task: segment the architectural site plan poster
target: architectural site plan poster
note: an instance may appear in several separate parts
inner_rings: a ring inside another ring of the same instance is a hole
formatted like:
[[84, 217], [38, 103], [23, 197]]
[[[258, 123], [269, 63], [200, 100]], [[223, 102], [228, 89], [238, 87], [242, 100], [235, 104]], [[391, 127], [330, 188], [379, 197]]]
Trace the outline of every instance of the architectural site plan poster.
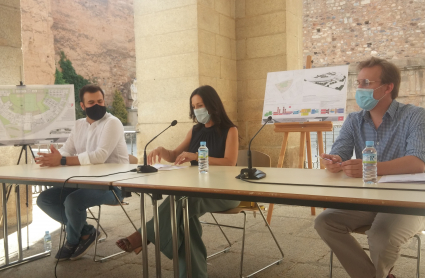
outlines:
[[324, 121], [344, 121], [346, 116], [346, 105], [348, 78], [348, 65], [340, 66], [299, 70], [268, 73], [267, 78], [262, 119], [262, 123], [265, 123], [268, 117], [272, 115], [272, 123], [299, 122]]
[[35, 144], [65, 142], [75, 124], [75, 114], [74, 85], [28, 85], [26, 86], [0, 86], [0, 145], [12, 145]]

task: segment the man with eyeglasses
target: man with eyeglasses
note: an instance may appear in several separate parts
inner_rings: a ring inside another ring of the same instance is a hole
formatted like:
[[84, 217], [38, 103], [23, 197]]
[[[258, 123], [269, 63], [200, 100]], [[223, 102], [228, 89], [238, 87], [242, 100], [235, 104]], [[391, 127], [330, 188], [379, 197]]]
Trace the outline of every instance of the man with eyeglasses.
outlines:
[[[341, 129], [340, 134], [334, 143], [330, 154], [321, 154], [321, 158], [327, 158], [323, 162], [327, 170], [333, 173], [343, 171], [348, 176], [358, 178], [362, 177], [362, 151], [365, 147], [365, 141], [374, 141], [378, 154], [377, 175], [420, 173], [425, 171], [425, 109], [411, 105], [406, 105], [396, 101], [398, 94], [401, 80], [400, 71], [395, 65], [385, 60], [372, 57], [371, 59], [361, 62], [358, 67], [359, 71], [357, 82], [356, 100], [362, 111], [349, 114]], [[425, 228], [425, 217], [360, 211], [351, 211], [335, 209], [327, 209], [318, 216], [315, 221], [315, 228], [321, 237], [333, 251], [349, 275], [357, 278], [391, 278], [396, 277], [390, 273], [400, 254], [400, 247], [416, 234]], [[370, 253], [370, 259], [351, 234], [355, 230], [364, 226], [372, 226], [367, 232]], [[351, 159], [354, 150], [357, 159]]]

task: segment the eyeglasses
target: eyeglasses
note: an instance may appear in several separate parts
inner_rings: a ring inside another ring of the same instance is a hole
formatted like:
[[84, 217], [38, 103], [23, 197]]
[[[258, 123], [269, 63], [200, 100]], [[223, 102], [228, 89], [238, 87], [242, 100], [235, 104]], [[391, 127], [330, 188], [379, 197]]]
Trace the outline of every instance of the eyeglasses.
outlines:
[[359, 79], [354, 82], [354, 86], [356, 87], [360, 86], [361, 87], [367, 87], [365, 88], [369, 87], [370, 84], [376, 82], [381, 82], [379, 81], [371, 81], [368, 79]]

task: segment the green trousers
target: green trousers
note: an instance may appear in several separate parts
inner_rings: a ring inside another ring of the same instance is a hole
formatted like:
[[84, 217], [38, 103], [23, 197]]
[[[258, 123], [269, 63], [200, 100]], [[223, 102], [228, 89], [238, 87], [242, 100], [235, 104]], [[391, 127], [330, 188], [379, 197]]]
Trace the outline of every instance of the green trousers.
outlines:
[[[202, 278], [203, 277], [208, 277], [207, 270], [207, 264], [206, 259], [207, 255], [206, 248], [202, 240], [202, 228], [199, 217], [208, 212], [216, 212], [223, 211], [237, 207], [241, 201], [213, 199], [189, 197], [188, 199], [191, 252], [192, 277]], [[158, 208], [160, 237], [160, 251], [170, 259], [173, 259], [172, 235], [171, 231], [170, 204], [169, 196], [167, 197]], [[182, 278], [187, 278], [186, 270], [185, 257], [184, 230], [183, 219], [182, 200], [176, 203], [176, 216], [178, 235], [179, 276]], [[147, 224], [147, 237], [150, 242], [154, 244], [155, 240], [154, 225], [152, 218]], [[181, 199], [177, 195], [176, 200]]]

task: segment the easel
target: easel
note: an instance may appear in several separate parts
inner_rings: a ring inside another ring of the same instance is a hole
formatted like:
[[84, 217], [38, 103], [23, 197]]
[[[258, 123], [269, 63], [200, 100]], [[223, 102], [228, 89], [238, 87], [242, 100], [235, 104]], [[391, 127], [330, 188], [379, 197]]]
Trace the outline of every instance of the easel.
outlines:
[[[27, 148], [30, 148], [29, 149], [34, 160], [35, 160], [35, 157], [33, 152], [31, 146], [27, 144], [22, 144], [24, 145], [15, 145], [15, 147], [20, 146], [22, 146], [18, 160], [17, 165], [19, 165], [22, 157], [23, 152], [25, 151], [25, 164], [28, 164], [28, 153]], [[25, 205], [26, 203], [26, 208], [27, 238], [27, 250], [29, 250], [29, 219], [28, 215], [29, 205], [29, 185], [26, 185], [26, 200]], [[9, 185], [6, 191], [7, 191], [6, 200], [6, 204], [9, 199], [13, 184]], [[19, 185], [17, 184], [16, 183], [15, 190], [15, 194], [18, 194], [19, 189]], [[20, 85], [17, 85], [17, 87], [25, 87], [25, 86], [22, 81], [20, 81]], [[0, 220], [0, 226], [3, 222], [3, 211]], [[8, 235], [4, 235], [5, 237]]]
[[[333, 126], [332, 122], [328, 121], [323, 121], [319, 122], [290, 123], [275, 123], [274, 132], [284, 132], [283, 140], [277, 166], [278, 168], [282, 168], [287, 147], [288, 139], [290, 132], [300, 132], [300, 146], [298, 168], [304, 168], [304, 160], [306, 153], [306, 145], [307, 147], [307, 154], [308, 168], [312, 170], [311, 143], [310, 132], [317, 132], [319, 154], [324, 153], [323, 136], [322, 132], [328, 132], [333, 130]], [[274, 204], [269, 204], [269, 210], [267, 214], [267, 221], [270, 225]], [[312, 63], [311, 56], [307, 56], [306, 69], [311, 68]], [[311, 206], [311, 215], [315, 215], [315, 208]], [[320, 165], [321, 169], [324, 169], [323, 165]]]

